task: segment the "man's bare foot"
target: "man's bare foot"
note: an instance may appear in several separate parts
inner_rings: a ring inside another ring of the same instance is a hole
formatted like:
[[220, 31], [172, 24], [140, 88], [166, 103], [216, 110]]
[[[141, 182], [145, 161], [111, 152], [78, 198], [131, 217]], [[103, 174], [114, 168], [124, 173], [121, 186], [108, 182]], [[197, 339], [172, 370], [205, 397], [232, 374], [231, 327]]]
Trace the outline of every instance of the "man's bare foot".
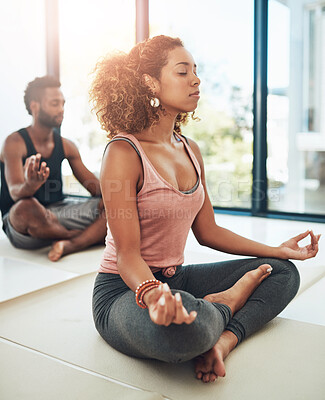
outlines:
[[201, 379], [204, 383], [213, 382], [216, 380], [218, 376], [223, 377], [226, 375], [224, 361], [228, 355], [234, 348], [238, 341], [237, 337], [233, 333], [229, 331], [224, 331], [217, 342], [212, 349], [205, 353], [195, 359], [195, 371], [197, 379]]
[[62, 257], [65, 255], [73, 253], [80, 250], [81, 248], [76, 241], [75, 241], [73, 237], [71, 240], [61, 240], [53, 243], [51, 249], [48, 254], [48, 258], [52, 261], [57, 261]]
[[54, 262], [57, 261], [63, 256], [68, 253], [65, 251], [71, 241], [69, 240], [62, 240], [53, 243], [51, 249], [48, 254], [49, 261], [50, 260]]
[[80, 246], [77, 246], [77, 245], [74, 239], [78, 237], [78, 236], [84, 231], [80, 230], [75, 229], [77, 230], [71, 230], [69, 231], [70, 235], [68, 239], [60, 240], [53, 243], [51, 249], [48, 254], [48, 258], [52, 261], [57, 261], [63, 256], [74, 252], [78, 250]]
[[272, 267], [268, 264], [263, 264], [257, 268], [253, 270], [248, 272], [240, 279], [229, 289], [225, 291], [217, 293], [210, 294], [204, 297], [204, 299], [210, 302], [215, 303], [220, 303], [225, 304], [229, 306], [231, 310], [233, 315], [239, 310], [243, 307], [246, 302], [251, 295], [264, 279], [266, 279], [271, 273]]

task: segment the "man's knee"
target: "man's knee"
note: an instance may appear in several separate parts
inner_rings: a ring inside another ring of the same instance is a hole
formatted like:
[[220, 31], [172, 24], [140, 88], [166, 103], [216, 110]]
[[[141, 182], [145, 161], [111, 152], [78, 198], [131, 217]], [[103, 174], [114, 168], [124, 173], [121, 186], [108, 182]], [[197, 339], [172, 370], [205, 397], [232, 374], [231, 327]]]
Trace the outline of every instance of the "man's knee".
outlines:
[[43, 212], [44, 214], [44, 208], [38, 201], [38, 200], [33, 197], [29, 197], [31, 198], [25, 198], [18, 201], [14, 204], [10, 211], [10, 217], [27, 218], [28, 218], [35, 216], [39, 216]]
[[12, 207], [9, 215], [11, 224], [18, 232], [25, 233], [26, 229], [31, 225], [43, 223], [46, 218], [46, 209], [39, 203], [37, 199], [31, 197], [17, 201]]

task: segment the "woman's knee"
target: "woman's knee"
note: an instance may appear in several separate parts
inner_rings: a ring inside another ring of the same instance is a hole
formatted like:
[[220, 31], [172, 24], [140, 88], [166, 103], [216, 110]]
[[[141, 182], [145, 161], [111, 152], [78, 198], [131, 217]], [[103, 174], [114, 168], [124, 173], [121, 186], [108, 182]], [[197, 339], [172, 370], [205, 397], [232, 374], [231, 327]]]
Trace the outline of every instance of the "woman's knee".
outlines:
[[[195, 309], [197, 312], [197, 318], [190, 324], [175, 325], [173, 324], [169, 327], [170, 333], [169, 331], [170, 337], [174, 338], [171, 352], [166, 352], [164, 361], [175, 363], [185, 362], [194, 358], [204, 353], [212, 348], [215, 344], [226, 327], [222, 316], [218, 310], [211, 304], [198, 298], [199, 304]], [[168, 340], [168, 346], [170, 346], [170, 340]]]
[[285, 278], [285, 282], [288, 293], [291, 294], [292, 299], [295, 296], [299, 289], [300, 283], [300, 275], [298, 270], [294, 263], [289, 260], [276, 259], [275, 261], [274, 259], [276, 269], [280, 275], [281, 274], [286, 277]]
[[298, 270], [294, 263], [288, 260], [285, 260], [285, 264], [288, 271], [288, 273], [290, 276], [290, 283], [292, 288], [294, 292], [294, 295], [298, 292], [300, 284], [300, 275]]
[[114, 334], [109, 337], [111, 346], [120, 351], [128, 355], [143, 358], [157, 359], [164, 362], [173, 363], [180, 363], [188, 361], [198, 356], [212, 348], [218, 339], [216, 333], [217, 329], [212, 319], [206, 321], [198, 315], [197, 319], [190, 324], [172, 324], [168, 326], [153, 325], [153, 321], [149, 321], [150, 326], [147, 331], [143, 331], [140, 335], [141, 340], [136, 340], [131, 333], [123, 331], [120, 335]]
[[[130, 297], [130, 302], [134, 303], [133, 292], [123, 296], [124, 302], [119, 304], [118, 302], [114, 303], [110, 312], [110, 321], [106, 317], [106, 322], [100, 318], [99, 313], [100, 306], [98, 298], [94, 304], [94, 317], [97, 329], [103, 338], [115, 349], [128, 355], [143, 358], [150, 358], [171, 363], [180, 363], [190, 360], [212, 348], [218, 339], [218, 332], [221, 334], [225, 327], [222, 316], [214, 306], [202, 299], [197, 299], [187, 292], [180, 291], [184, 306], [188, 312], [193, 311], [197, 311], [197, 318], [190, 324], [172, 324], [166, 327], [154, 324], [146, 311], [131, 319], [125, 314], [127, 297]], [[109, 325], [110, 329], [102, 329], [103, 325]], [[123, 312], [121, 310], [123, 304]]]
[[204, 353], [209, 350], [214, 346], [218, 339], [211, 323], [202, 323], [202, 321], [195, 321], [189, 325], [184, 324], [181, 326], [176, 327], [177, 333], [170, 336], [174, 337], [173, 344], [170, 343], [170, 340], [167, 341], [168, 347], [166, 350], [161, 352], [160, 357], [156, 357], [163, 361], [171, 363], [180, 363], [188, 361]]

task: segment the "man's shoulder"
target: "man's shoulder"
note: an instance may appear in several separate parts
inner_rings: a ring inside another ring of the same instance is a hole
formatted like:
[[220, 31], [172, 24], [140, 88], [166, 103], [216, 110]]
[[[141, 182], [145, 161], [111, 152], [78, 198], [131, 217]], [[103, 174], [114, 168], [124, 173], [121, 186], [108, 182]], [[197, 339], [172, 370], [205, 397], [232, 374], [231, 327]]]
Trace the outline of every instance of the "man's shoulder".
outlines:
[[70, 139], [66, 137], [61, 135], [61, 139], [63, 144], [67, 146], [72, 146], [77, 147], [75, 143]]
[[79, 151], [77, 145], [71, 140], [65, 137], [63, 137], [61, 136], [64, 152], [67, 158], [68, 158], [71, 156], [75, 156]]
[[3, 143], [2, 150], [9, 146], [9, 147], [14, 146], [18, 146], [17, 149], [18, 151], [20, 147], [21, 148], [24, 149], [24, 140], [19, 132], [20, 131], [16, 131], [9, 134], [5, 139]]
[[22, 141], [23, 143], [23, 139], [20, 133], [18, 133], [22, 130], [19, 130], [15, 131], [10, 134], [6, 137], [5, 141], [12, 142]]
[[23, 139], [19, 132], [20, 131], [15, 131], [7, 136], [4, 141], [3, 146], [2, 144], [1, 155], [0, 157], [2, 162], [3, 158], [3, 153], [4, 151], [8, 151], [13, 148], [16, 152], [25, 151], [26, 147]]

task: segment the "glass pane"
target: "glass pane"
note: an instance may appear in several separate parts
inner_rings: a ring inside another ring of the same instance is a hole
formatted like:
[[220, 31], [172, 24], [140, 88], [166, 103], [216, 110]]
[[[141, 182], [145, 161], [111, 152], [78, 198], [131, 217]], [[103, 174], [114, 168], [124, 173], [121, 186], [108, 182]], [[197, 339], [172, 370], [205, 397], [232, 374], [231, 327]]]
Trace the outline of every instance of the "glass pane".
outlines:
[[325, 214], [325, 209], [324, 197], [325, 193], [325, 119], [324, 114], [325, 96], [325, 9], [321, 2], [308, 1], [290, 2], [288, 7], [283, 1], [269, 0], [269, 48], [268, 57], [269, 61], [268, 78], [268, 160], [267, 164], [269, 209], [279, 211], [318, 214]]
[[20, 128], [28, 126], [31, 122], [31, 118], [28, 114], [23, 101], [24, 91], [28, 83], [38, 76], [46, 75], [45, 29], [45, 17], [44, 0], [35, 0], [32, 2], [24, 2], [20, 0], [12, 0], [9, 2], [2, 1], [0, 7], [0, 66], [1, 70], [0, 77], [1, 96], [0, 97], [0, 118], [1, 122], [0, 139], [1, 146], [6, 136]]
[[[60, 0], [59, 4], [60, 36], [60, 60], [62, 91], [66, 99], [65, 115], [62, 127], [62, 135], [72, 140], [78, 147], [85, 165], [98, 176], [106, 137], [106, 133], [102, 131], [96, 118], [91, 112], [91, 107], [88, 100], [88, 92], [91, 80], [91, 74], [98, 59], [115, 50], [128, 51], [135, 43], [135, 1], [125, 0]], [[67, 161], [63, 169], [65, 193], [84, 195], [88, 193], [73, 177]]]
[[201, 98], [196, 114], [201, 121], [192, 121], [183, 129], [183, 133], [196, 140], [200, 147], [205, 163], [207, 183], [209, 192], [213, 205], [223, 207], [249, 208], [251, 204], [252, 164], [252, 101], [253, 79], [253, 31], [254, 23], [253, 0], [233, 0], [229, 1], [207, 0], [200, 2], [192, 0], [164, 1], [150, 0], [149, 10], [150, 36], [161, 34], [182, 38], [185, 46], [192, 54], [198, 66], [198, 74], [201, 80]]

